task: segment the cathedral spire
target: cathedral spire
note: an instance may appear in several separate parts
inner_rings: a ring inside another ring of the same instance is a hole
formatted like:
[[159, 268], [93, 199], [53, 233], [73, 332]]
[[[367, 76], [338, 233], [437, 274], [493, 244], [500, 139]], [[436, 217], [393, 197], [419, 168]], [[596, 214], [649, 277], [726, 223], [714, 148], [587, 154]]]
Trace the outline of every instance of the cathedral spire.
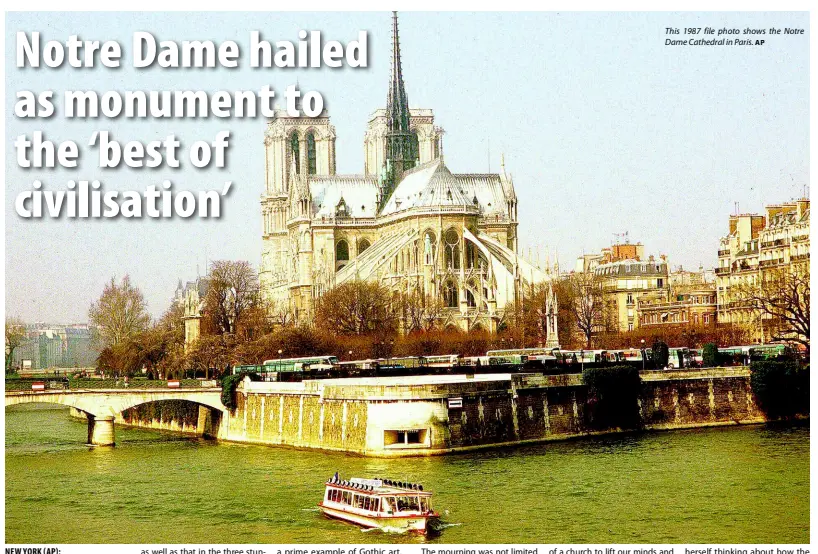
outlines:
[[418, 156], [416, 138], [410, 130], [410, 114], [407, 96], [403, 80], [399, 39], [397, 12], [393, 12], [392, 19], [392, 51], [390, 80], [387, 97], [386, 116], [386, 173], [382, 190], [381, 199], [382, 205], [386, 203], [400, 180], [405, 171], [414, 167]]
[[402, 72], [398, 27], [397, 12], [393, 11], [392, 20], [392, 52], [390, 82], [387, 99], [387, 128], [390, 133], [409, 133], [409, 115], [408, 98], [405, 89]]

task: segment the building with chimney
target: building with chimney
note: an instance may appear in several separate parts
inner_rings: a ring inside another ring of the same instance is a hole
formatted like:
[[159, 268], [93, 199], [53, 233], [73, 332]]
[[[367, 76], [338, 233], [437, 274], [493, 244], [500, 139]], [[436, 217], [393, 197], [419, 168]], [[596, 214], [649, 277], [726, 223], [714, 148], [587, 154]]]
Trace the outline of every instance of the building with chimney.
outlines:
[[511, 177], [502, 163], [500, 173], [453, 174], [445, 164], [443, 153], [443, 129], [436, 124], [432, 109], [410, 108], [402, 71], [397, 15], [393, 13], [391, 71], [385, 108], [372, 112], [364, 138], [364, 173], [355, 175], [336, 175], [336, 132], [326, 112], [315, 118], [291, 117], [282, 111], [269, 121], [264, 135], [266, 179], [261, 201], [263, 226], [262, 257], [259, 275], [263, 292], [278, 310], [289, 310], [297, 321], [310, 320], [316, 299], [332, 287], [358, 280], [377, 281], [397, 295], [405, 293], [420, 299], [432, 298], [444, 305], [438, 326], [470, 330], [496, 331], [506, 308], [516, 302], [524, 287], [550, 279], [547, 273], [518, 256], [517, 199]]
[[739, 291], [744, 287], [757, 285], [780, 271], [809, 272], [809, 227], [810, 201], [806, 197], [792, 202], [768, 205], [764, 214], [738, 214], [729, 216], [729, 233], [720, 239], [718, 254], [719, 263], [716, 269], [716, 282], [718, 322], [737, 325], [746, 329], [755, 341], [764, 342], [769, 339], [769, 332], [765, 332], [765, 318], [758, 310], [742, 301]]

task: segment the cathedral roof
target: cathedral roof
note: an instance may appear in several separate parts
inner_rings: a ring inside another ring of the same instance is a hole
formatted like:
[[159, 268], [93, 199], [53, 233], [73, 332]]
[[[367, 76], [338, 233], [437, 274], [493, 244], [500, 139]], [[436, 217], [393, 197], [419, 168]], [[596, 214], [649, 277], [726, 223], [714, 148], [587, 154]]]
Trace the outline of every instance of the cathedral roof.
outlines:
[[348, 217], [361, 218], [373, 218], [376, 214], [378, 184], [375, 176], [353, 175], [339, 175], [317, 176], [311, 175], [309, 179], [310, 194], [312, 199], [312, 212], [315, 217], [334, 217], [338, 206], [343, 198]]
[[500, 176], [496, 174], [453, 174], [445, 165], [442, 158], [438, 158], [420, 165], [405, 173], [402, 179], [381, 211], [380, 215], [387, 215], [412, 208], [423, 207], [458, 206], [473, 207], [485, 215], [506, 214], [506, 195]]

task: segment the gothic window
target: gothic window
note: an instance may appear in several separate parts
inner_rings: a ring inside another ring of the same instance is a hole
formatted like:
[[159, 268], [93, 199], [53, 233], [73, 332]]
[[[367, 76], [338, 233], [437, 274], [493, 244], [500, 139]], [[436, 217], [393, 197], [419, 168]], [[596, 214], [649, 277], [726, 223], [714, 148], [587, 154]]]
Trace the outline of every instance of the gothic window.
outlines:
[[445, 250], [445, 261], [447, 269], [460, 269], [460, 239], [455, 229], [451, 228], [444, 234]]
[[466, 267], [471, 268], [475, 266], [476, 256], [476, 251], [475, 247], [472, 242], [466, 241]]
[[311, 130], [306, 136], [307, 160], [307, 170], [308, 174], [313, 175], [317, 173], [316, 148], [315, 138], [314, 134]]
[[424, 235], [424, 261], [425, 265], [434, 265], [436, 243], [436, 239], [435, 235], [431, 231], [427, 231]]
[[336, 270], [340, 270], [349, 260], [349, 247], [347, 241], [342, 239], [337, 242], [336, 247]]
[[358, 243], [358, 256], [371, 246], [370, 242], [366, 239], [360, 239]]
[[444, 297], [444, 302], [445, 306], [450, 308], [454, 308], [458, 307], [458, 296], [457, 289], [455, 285], [452, 281], [447, 281], [444, 287], [443, 293]]
[[292, 159], [295, 166], [295, 170], [296, 174], [300, 174], [300, 148], [298, 136], [297, 132], [293, 131], [290, 137], [290, 147]]
[[475, 308], [476, 306], [476, 302], [473, 293], [469, 290], [467, 288], [466, 292], [466, 296], [467, 306], [471, 308]]

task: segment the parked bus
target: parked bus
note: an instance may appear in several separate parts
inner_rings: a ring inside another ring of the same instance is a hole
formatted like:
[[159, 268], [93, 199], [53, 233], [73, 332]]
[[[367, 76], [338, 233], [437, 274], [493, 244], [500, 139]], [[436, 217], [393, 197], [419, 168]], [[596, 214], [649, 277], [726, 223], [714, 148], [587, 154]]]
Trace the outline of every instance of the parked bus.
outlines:
[[677, 369], [690, 368], [692, 365], [692, 359], [690, 349], [686, 347], [675, 347], [668, 350], [669, 355], [667, 369]]
[[750, 346], [732, 346], [728, 347], [720, 348], [718, 350], [719, 365], [733, 366], [738, 365], [748, 365], [750, 360]]
[[453, 367], [461, 364], [463, 357], [457, 354], [447, 354], [445, 355], [430, 355], [424, 357], [425, 361], [426, 367]]
[[786, 359], [795, 359], [796, 353], [794, 349], [788, 345], [784, 344], [767, 344], [754, 346], [749, 349], [749, 353], [750, 361], [760, 361]]
[[531, 356], [538, 355], [553, 355], [553, 352], [559, 348], [532, 347], [534, 348], [507, 349], [495, 350], [490, 350], [486, 352], [486, 356], [496, 356], [519, 355]]

